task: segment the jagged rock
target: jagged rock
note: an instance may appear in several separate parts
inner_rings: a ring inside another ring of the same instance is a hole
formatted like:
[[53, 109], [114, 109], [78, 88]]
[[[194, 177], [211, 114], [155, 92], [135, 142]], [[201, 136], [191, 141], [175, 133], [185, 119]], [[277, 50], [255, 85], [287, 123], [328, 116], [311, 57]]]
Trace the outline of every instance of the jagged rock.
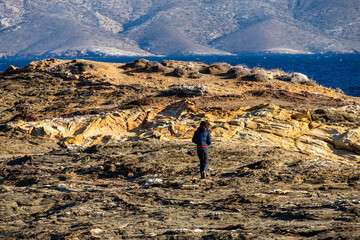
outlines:
[[10, 74], [17, 73], [19, 70], [19, 68], [12, 65], [9, 65], [9, 66], [4, 73], [6, 74]]
[[346, 107], [342, 107], [339, 111], [327, 111], [323, 109], [318, 109], [313, 112], [312, 117], [314, 121], [317, 121], [330, 124], [349, 123], [355, 123], [353, 124], [359, 126], [360, 117], [357, 112], [356, 109], [350, 107], [344, 106]]
[[336, 147], [341, 149], [345, 149], [358, 153], [360, 153], [360, 128], [352, 128], [350, 129], [349, 129], [344, 133], [334, 137], [333, 140]]
[[[107, 143], [115, 140], [119, 140], [133, 136], [134, 132], [138, 132], [138, 137], [142, 139], [153, 137], [164, 140], [174, 137], [181, 139], [190, 139], [200, 120], [209, 120], [212, 124], [212, 136], [219, 141], [234, 140], [262, 142], [274, 146], [280, 146], [292, 149], [300, 149], [304, 152], [309, 152], [323, 156], [333, 156], [333, 150], [327, 146], [330, 142], [340, 149], [344, 149], [354, 152], [359, 152], [359, 128], [330, 127], [313, 121], [309, 112], [291, 112], [272, 104], [264, 104], [249, 108], [245, 108], [230, 112], [224, 112], [220, 114], [219, 110], [210, 108], [204, 111], [197, 109], [189, 101], [179, 101], [163, 107], [147, 111], [143, 110], [127, 110], [110, 114], [87, 117], [79, 117], [39, 122], [22, 122], [10, 123], [4, 127], [9, 130], [18, 131], [36, 136], [61, 139], [65, 145], [79, 145], [88, 146], [100, 143]], [[172, 94], [185, 95], [189, 96], [205, 94], [206, 89], [201, 86], [182, 86], [172, 89]]]
[[[64, 144], [67, 145], [74, 144], [87, 146], [99, 143], [112, 141], [122, 136], [126, 136], [126, 133], [141, 125], [146, 116], [145, 112], [138, 110], [131, 110], [110, 114], [103, 116], [79, 117], [59, 119], [56, 119], [52, 122], [47, 121], [41, 122], [30, 122], [26, 123], [22, 122], [16, 122], [9, 125], [14, 129], [30, 134], [34, 136], [50, 137], [54, 138], [63, 139]], [[114, 136], [114, 138], [110, 137], [107, 136]]]
[[291, 118], [296, 120], [308, 123], [312, 122], [312, 120], [311, 115], [309, 111], [305, 112], [307, 113], [300, 113], [298, 112], [291, 114]]

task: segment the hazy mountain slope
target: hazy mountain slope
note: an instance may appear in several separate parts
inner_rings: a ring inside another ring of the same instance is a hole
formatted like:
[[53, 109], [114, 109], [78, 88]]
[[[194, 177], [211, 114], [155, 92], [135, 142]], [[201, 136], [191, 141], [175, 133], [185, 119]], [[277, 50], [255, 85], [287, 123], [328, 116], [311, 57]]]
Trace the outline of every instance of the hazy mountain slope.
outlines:
[[[232, 33], [213, 41], [212, 45], [223, 50], [236, 53], [247, 52], [264, 52], [297, 53], [316, 52], [322, 49], [327, 49], [327, 51], [336, 51], [336, 48], [328, 49], [330, 43], [334, 44], [334, 41], [321, 35], [317, 35], [305, 29], [300, 28], [294, 24], [283, 22], [277, 19], [268, 19]], [[339, 48], [344, 47], [340, 45]]]
[[[213, 16], [206, 12], [201, 12], [201, 4], [193, 4], [193, 1], [186, 1], [170, 2], [164, 1], [159, 4], [161, 8], [155, 7], [154, 9], [150, 9], [148, 14], [140, 18], [127, 28], [126, 27], [120, 35], [126, 38], [133, 39], [139, 43], [140, 47], [150, 52], [158, 54], [202, 54], [223, 53], [206, 45], [212, 35], [222, 35], [226, 30], [226, 24], [221, 17], [215, 15]], [[212, 22], [224, 26], [221, 28], [214, 26]], [[216, 30], [221, 29], [221, 32]]]
[[314, 30], [313, 31], [318, 34], [327, 36], [327, 38], [332, 40], [329, 47], [323, 50], [336, 51], [336, 49], [355, 49], [359, 52], [360, 28], [360, 0], [345, 0], [341, 1], [331, 0], [299, 0], [298, 5], [294, 10], [294, 18], [300, 21], [304, 24], [308, 24], [312, 26]]
[[360, 0], [345, 0], [340, 2], [333, 0], [228, 0], [221, 1], [207, 0], [198, 1], [192, 0], [143, 0], [66, 0], [0, 0], [0, 56], [24, 56], [81, 55], [95, 54], [100, 55], [196, 54], [219, 54], [249, 52], [323, 52], [331, 51], [344, 52], [360, 51]]
[[[20, 57], [48, 55], [73, 55], [94, 53], [98, 54], [117, 55], [147, 55], [150, 54], [138, 48], [137, 44], [127, 39], [121, 38], [117, 35], [118, 31], [122, 30], [122, 25], [114, 20], [96, 11], [96, 7], [102, 9], [104, 13], [112, 16], [110, 10], [102, 6], [83, 4], [77, 4], [78, 1], [24, 1], [23, 5], [15, 4], [11, 6], [15, 9], [19, 9], [23, 6], [26, 10], [22, 15], [21, 19], [22, 21], [12, 26], [8, 26], [2, 25], [2, 29], [0, 33], [0, 41], [6, 46], [0, 49], [0, 55], [2, 51], [7, 55], [16, 55]], [[95, 1], [88, 1], [89, 3]]]
[[295, 11], [294, 17], [299, 20], [303, 22], [310, 23], [321, 31], [326, 34], [331, 34], [340, 38], [354, 40], [358, 41], [360, 34], [360, 0], [344, 0], [340, 1], [332, 0], [301, 0], [298, 6]]

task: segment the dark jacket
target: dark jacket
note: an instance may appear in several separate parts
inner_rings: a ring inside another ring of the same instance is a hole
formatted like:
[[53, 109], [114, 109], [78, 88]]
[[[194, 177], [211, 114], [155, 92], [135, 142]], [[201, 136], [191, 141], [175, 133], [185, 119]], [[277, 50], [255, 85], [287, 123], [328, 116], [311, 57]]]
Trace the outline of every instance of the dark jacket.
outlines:
[[197, 144], [198, 147], [207, 147], [211, 144], [212, 140], [209, 132], [207, 131], [202, 132], [200, 128], [198, 128], [195, 132], [193, 137], [192, 140], [193, 143]]

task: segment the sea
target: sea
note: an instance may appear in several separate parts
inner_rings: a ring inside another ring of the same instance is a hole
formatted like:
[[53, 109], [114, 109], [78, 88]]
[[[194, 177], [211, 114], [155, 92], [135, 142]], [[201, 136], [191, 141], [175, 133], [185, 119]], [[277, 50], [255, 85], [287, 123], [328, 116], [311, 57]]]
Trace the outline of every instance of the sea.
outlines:
[[[211, 64], [217, 62], [225, 62], [234, 65], [244, 65], [250, 68], [259, 67], [264, 68], [268, 70], [273, 69], [280, 69], [286, 72], [299, 72], [304, 74], [318, 83], [323, 86], [343, 90], [347, 95], [360, 97], [360, 54], [313, 54], [307, 55], [301, 54], [297, 55], [275, 54], [266, 54], [262, 55], [255, 55], [207, 56], [175, 56], [153, 57], [97, 57], [81, 58], [89, 60], [107, 62], [124, 63], [131, 62], [139, 58], [144, 58], [149, 60], [161, 62], [163, 60], [176, 60], [202, 62], [207, 64]], [[41, 59], [0, 59], [0, 72], [5, 71], [9, 65], [13, 65], [17, 67], [23, 67], [27, 65], [32, 61]]]

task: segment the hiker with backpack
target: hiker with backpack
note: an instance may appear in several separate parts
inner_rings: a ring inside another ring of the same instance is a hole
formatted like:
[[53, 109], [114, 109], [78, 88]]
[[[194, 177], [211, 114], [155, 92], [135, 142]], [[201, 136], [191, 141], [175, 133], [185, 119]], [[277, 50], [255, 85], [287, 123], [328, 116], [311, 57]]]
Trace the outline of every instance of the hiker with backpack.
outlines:
[[201, 179], [206, 179], [208, 174], [209, 162], [209, 153], [208, 148], [212, 141], [211, 136], [209, 130], [210, 124], [206, 121], [201, 121], [200, 125], [193, 135], [192, 142], [196, 144], [197, 144], [197, 154], [199, 158], [200, 162], [200, 169]]

